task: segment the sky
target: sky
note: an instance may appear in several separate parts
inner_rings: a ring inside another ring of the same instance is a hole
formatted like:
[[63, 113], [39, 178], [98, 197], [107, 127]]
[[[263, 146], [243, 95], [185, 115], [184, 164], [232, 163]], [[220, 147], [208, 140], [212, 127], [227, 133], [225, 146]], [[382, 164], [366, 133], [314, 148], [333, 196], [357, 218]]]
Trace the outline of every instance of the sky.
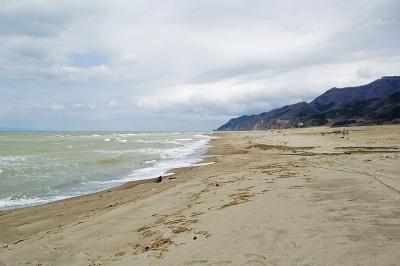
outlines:
[[0, 0], [0, 127], [21, 128], [44, 130], [118, 130], [193, 131], [214, 129], [231, 118], [245, 114], [255, 114], [300, 101], [309, 101], [330, 88], [362, 85], [386, 75], [400, 75], [400, 1], [396, 0], [219, 0], [142, 0], [55, 1], [51, 0]]

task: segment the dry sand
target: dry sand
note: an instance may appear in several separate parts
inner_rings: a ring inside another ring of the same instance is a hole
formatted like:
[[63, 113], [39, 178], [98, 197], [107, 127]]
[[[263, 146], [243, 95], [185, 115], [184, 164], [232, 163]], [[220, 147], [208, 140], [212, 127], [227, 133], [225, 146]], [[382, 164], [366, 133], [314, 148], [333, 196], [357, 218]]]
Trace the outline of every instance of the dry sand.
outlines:
[[130, 183], [115, 189], [36, 207], [0, 212], [0, 265], [32, 264], [37, 265], [216, 265], [400, 265], [400, 125], [347, 128], [344, 134], [333, 128], [294, 129], [264, 132], [250, 132], [216, 133], [220, 138], [215, 140], [207, 160], [216, 163], [200, 167], [177, 169], [173, 179], [165, 178], [162, 183]]

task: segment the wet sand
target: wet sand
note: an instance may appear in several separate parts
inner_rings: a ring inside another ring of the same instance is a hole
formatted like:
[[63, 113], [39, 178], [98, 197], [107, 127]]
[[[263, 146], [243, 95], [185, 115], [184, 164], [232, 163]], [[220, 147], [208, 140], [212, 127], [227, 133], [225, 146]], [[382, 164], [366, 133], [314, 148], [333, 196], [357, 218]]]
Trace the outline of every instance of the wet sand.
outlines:
[[217, 133], [218, 139], [212, 141], [213, 148], [205, 160], [215, 164], [172, 170], [177, 174], [164, 178], [162, 183], [144, 182], [140, 184], [132, 182], [120, 187], [88, 195], [40, 206], [0, 212], [0, 265], [32, 264], [37, 265], [277, 265], [400, 265], [400, 125], [363, 127], [294, 129], [271, 131]]

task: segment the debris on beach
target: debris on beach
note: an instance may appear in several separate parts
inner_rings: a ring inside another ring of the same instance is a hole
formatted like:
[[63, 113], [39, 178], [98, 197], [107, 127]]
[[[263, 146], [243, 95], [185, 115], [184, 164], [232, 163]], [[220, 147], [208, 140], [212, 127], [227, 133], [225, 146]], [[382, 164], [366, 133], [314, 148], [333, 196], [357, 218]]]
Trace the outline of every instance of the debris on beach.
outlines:
[[160, 249], [162, 247], [167, 244], [171, 244], [172, 242], [170, 238], [158, 237], [149, 245], [147, 247], [146, 245], [143, 251], [154, 250]]
[[199, 231], [195, 231], [194, 233], [200, 235], [202, 235], [206, 238], [210, 237], [211, 235], [208, 231], [202, 230], [197, 230]]
[[172, 233], [177, 234], [182, 233], [188, 231], [189, 231], [191, 230], [185, 227], [176, 227], [178, 228], [174, 228], [172, 232]]
[[112, 259], [114, 261], [118, 259], [120, 257], [126, 254], [126, 252], [124, 251], [120, 251], [122, 252], [119, 252], [115, 254], [114, 255]]
[[350, 131], [351, 130], [346, 129], [342, 129], [340, 130], [341, 129], [327, 132], [321, 132], [322, 135], [329, 134], [340, 134], [344, 136], [347, 135], [349, 135]]
[[118, 205], [118, 202], [113, 203], [115, 204], [110, 204], [109, 207], [114, 207]]
[[155, 183], [161, 183], [162, 181], [162, 176], [160, 176], [156, 178]]

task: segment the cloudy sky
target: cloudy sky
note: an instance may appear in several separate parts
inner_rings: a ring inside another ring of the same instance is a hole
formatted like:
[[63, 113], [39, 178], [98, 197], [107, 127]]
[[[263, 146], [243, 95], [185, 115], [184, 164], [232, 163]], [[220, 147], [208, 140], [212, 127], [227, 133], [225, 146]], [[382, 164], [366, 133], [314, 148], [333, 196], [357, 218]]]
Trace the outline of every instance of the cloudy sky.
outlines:
[[300, 0], [162, 0], [57, 1], [51, 0], [0, 0], [0, 127], [58, 130], [207, 130], [215, 128], [230, 118], [243, 114], [257, 113], [299, 101], [308, 101], [329, 88], [365, 84], [383, 75], [400, 75], [400, 1], [396, 0]]

